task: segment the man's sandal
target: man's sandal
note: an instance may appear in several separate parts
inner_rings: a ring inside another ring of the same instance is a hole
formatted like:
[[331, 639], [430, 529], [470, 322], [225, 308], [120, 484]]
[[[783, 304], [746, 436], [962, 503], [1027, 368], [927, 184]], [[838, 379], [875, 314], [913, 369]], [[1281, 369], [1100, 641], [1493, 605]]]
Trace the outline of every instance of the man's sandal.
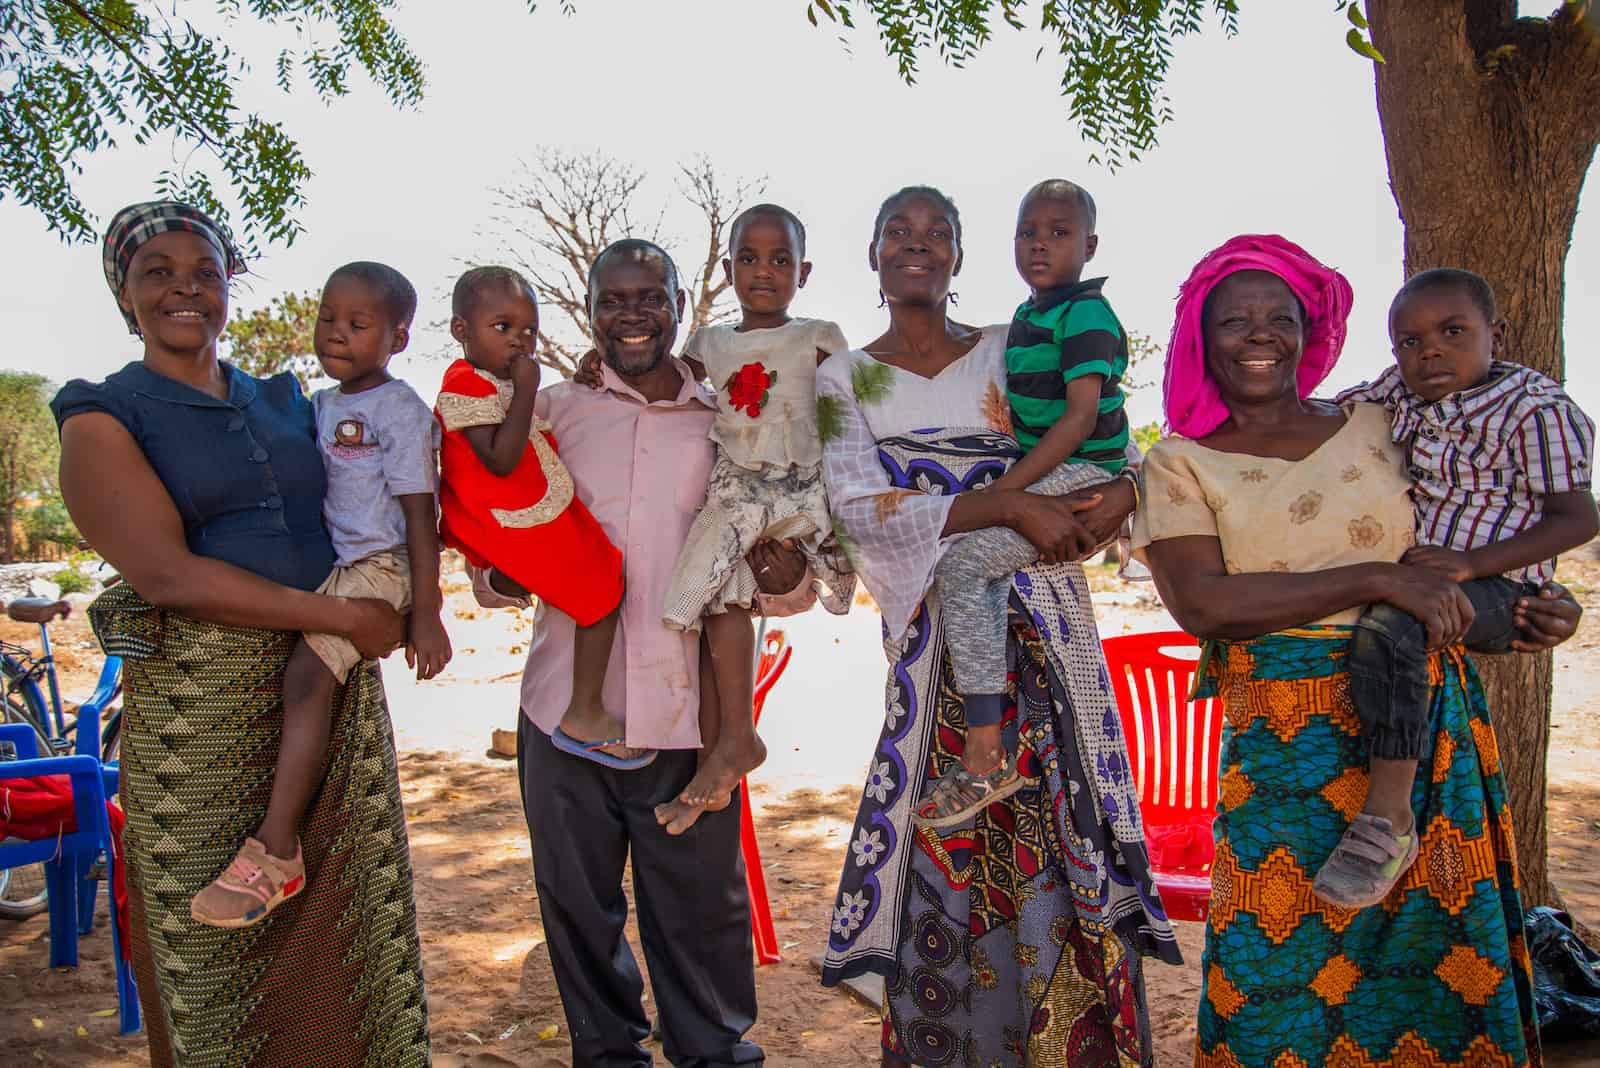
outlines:
[[1396, 836], [1389, 820], [1363, 812], [1356, 816], [1314, 879], [1312, 889], [1316, 897], [1330, 904], [1347, 909], [1361, 909], [1383, 901], [1416, 860], [1419, 850], [1420, 830], [1414, 826], [1409, 834]]
[[918, 807], [914, 820], [918, 825], [933, 829], [944, 829], [969, 821], [986, 806], [1010, 796], [1033, 781], [1019, 774], [1010, 755], [1005, 753], [996, 765], [987, 772], [979, 773], [971, 771], [958, 761], [949, 768], [935, 784], [929, 798]]

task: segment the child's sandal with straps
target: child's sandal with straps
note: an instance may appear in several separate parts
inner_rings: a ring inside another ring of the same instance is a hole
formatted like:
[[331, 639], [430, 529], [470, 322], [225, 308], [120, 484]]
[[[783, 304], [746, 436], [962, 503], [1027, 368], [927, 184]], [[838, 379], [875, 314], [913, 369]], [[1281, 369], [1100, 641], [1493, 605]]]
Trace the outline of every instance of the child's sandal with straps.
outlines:
[[929, 798], [918, 809], [914, 819], [917, 824], [932, 829], [941, 829], [958, 825], [971, 819], [986, 806], [1008, 797], [1033, 781], [1018, 774], [1011, 755], [1003, 754], [999, 762], [987, 772], [973, 772], [958, 762], [945, 772], [934, 786]]

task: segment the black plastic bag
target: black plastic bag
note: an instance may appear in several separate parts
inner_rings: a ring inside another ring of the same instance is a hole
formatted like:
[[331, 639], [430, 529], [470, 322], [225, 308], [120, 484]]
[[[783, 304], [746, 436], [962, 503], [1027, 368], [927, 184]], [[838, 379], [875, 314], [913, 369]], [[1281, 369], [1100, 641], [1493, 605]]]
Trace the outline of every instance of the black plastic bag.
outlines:
[[1541, 1039], [1548, 1042], [1600, 1037], [1600, 955], [1586, 945], [1572, 932], [1570, 915], [1550, 907], [1534, 907], [1527, 912], [1526, 933], [1532, 961], [1535, 1002]]

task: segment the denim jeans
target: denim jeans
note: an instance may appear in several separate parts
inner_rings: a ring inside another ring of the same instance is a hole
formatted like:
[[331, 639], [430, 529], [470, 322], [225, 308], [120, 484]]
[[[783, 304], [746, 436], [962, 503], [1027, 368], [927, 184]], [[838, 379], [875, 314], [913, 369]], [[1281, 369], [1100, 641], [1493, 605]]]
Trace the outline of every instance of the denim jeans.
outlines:
[[[1419, 759], [1430, 724], [1430, 691], [1425, 626], [1414, 617], [1387, 603], [1369, 605], [1355, 626], [1348, 657], [1351, 701], [1371, 743], [1371, 756], [1383, 759]], [[1514, 619], [1515, 606], [1520, 597], [1537, 595], [1537, 585], [1496, 576], [1463, 582], [1460, 587], [1476, 612], [1463, 643], [1475, 652], [1504, 653], [1517, 635]]]

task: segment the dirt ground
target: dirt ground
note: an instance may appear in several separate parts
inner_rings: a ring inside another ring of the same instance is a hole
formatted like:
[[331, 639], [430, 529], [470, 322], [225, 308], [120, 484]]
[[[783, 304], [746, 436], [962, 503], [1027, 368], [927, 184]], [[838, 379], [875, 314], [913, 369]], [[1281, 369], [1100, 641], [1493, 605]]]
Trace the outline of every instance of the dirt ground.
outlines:
[[[444, 689], [419, 687], [388, 667], [412, 851], [436, 1064], [459, 1066], [559, 1066], [571, 1058], [533, 891], [529, 846], [511, 762], [485, 757], [490, 728], [512, 725], [523, 630], [516, 613], [475, 610], [458, 583], [451, 596], [458, 658]], [[860, 765], [877, 730], [868, 707], [881, 686], [881, 656], [872, 643], [876, 617], [839, 622], [816, 612], [788, 624], [797, 659], [831, 643], [829, 671], [792, 671], [775, 692], [762, 728], [773, 754], [752, 788], [756, 818], [783, 961], [757, 970], [760, 1020], [750, 1036], [763, 1045], [773, 1066], [857, 1065], [877, 1062], [877, 1012], [844, 991], [821, 989], [810, 959], [826, 938], [828, 910], [859, 789]], [[46, 917], [0, 926], [0, 1063], [128, 1067], [149, 1064], [142, 1038], [116, 1035], [115, 997], [103, 916], [99, 927], [80, 943], [81, 967], [50, 971]], [[1596, 926], [1600, 908], [1600, 628], [1599, 563], [1564, 564], [1563, 573], [1591, 611], [1591, 622], [1558, 654], [1549, 811], [1552, 867], [1570, 908]], [[1159, 1068], [1191, 1063], [1202, 927], [1180, 924], [1185, 967], [1149, 966], [1149, 997]], [[1096, 578], [1102, 633], [1163, 629], [1171, 622], [1142, 592], [1102, 576]], [[67, 695], [88, 692], [100, 659], [85, 626], [75, 620], [54, 634]], [[1557, 1068], [1600, 1065], [1600, 1043], [1549, 1048], [1546, 1063]], [[28, 629], [0, 620], [0, 639], [28, 641]], [[824, 716], [817, 709], [841, 709], [839, 687], [857, 707]]]

